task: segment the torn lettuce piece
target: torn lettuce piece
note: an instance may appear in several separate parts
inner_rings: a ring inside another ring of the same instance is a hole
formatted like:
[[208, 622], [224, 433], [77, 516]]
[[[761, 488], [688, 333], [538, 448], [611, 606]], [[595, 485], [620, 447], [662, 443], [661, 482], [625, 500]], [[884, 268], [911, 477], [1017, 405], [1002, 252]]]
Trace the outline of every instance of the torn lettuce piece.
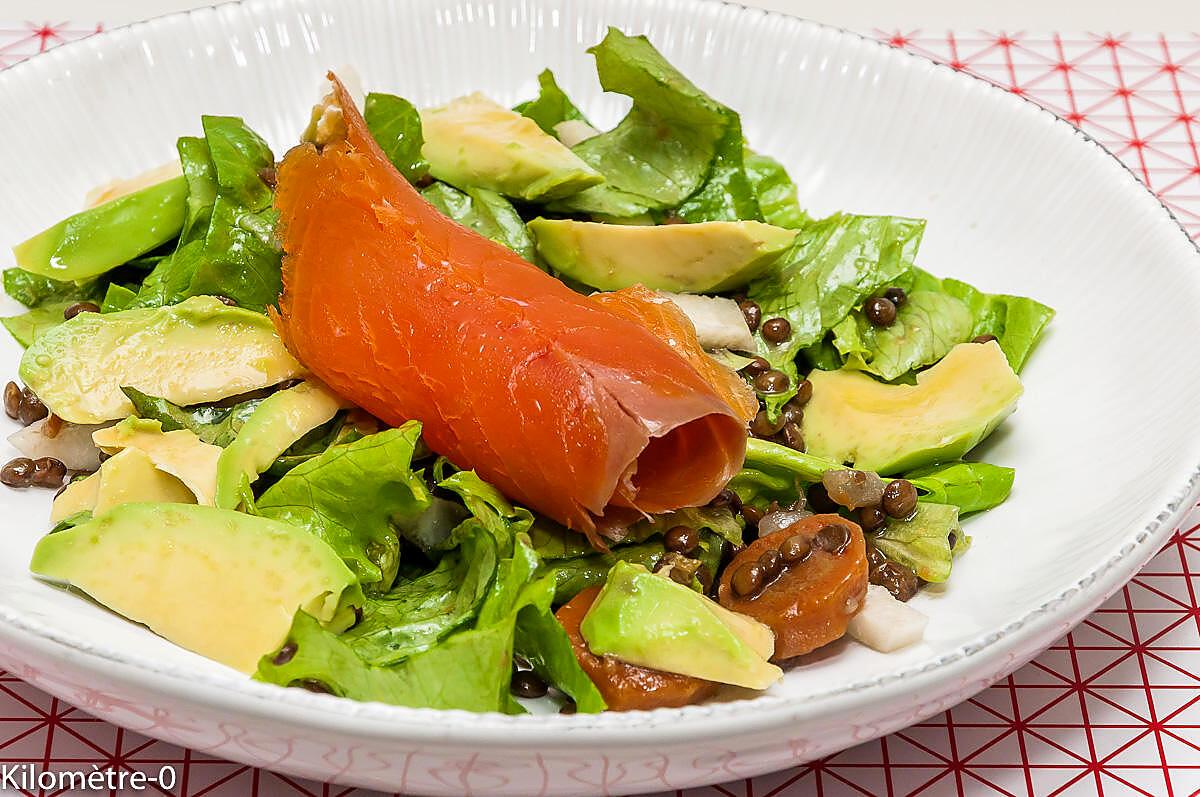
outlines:
[[757, 202], [763, 221], [772, 225], [797, 230], [812, 220], [800, 206], [797, 189], [782, 164], [768, 156], [759, 154], [747, 149], [743, 156], [744, 168]]
[[555, 127], [562, 122], [575, 120], [588, 123], [587, 119], [558, 85], [551, 70], [546, 68], [538, 75], [539, 93], [535, 99], [527, 101], [515, 106], [515, 111], [533, 120], [545, 133], [557, 136]]
[[185, 408], [162, 398], [151, 396], [129, 386], [123, 386], [121, 390], [131, 402], [137, 417], [159, 421], [164, 432], [186, 429], [196, 434], [203, 442], [224, 447], [232, 442], [240, 428], [264, 399], [263, 397], [248, 399], [230, 406], [210, 405], [201, 405]]
[[698, 190], [707, 178], [720, 144], [737, 115], [704, 93], [667, 62], [644, 36], [629, 36], [612, 27], [602, 41], [588, 50], [594, 55], [602, 88], [632, 97], [632, 109], [615, 128], [577, 144], [572, 151], [605, 176], [605, 182], [555, 203], [552, 207], [572, 212], [591, 213], [613, 218], [626, 218], [677, 207]]
[[407, 100], [394, 95], [373, 92], [366, 95], [363, 115], [369, 131], [391, 162], [410, 183], [415, 183], [428, 173], [429, 166], [420, 152], [424, 142], [419, 111]]
[[617, 546], [608, 553], [594, 553], [546, 562], [539, 571], [539, 575], [549, 575], [554, 582], [554, 595], [553, 602], [557, 605], [568, 601], [584, 589], [604, 583], [608, 573], [617, 562], [622, 561], [642, 565], [653, 571], [666, 554], [662, 541], [656, 540], [643, 543]]
[[909, 218], [836, 214], [803, 227], [789, 251], [780, 256], [779, 268], [752, 282], [747, 296], [761, 306], [763, 318], [782, 317], [791, 323], [792, 336], [783, 344], [772, 344], [757, 334], [759, 353], [776, 367], [795, 359], [800, 350], [817, 342], [867, 296], [912, 268], [926, 222]]
[[687, 222], [754, 220], [765, 220], [758, 202], [755, 186], [748, 174], [744, 161], [745, 144], [739, 117], [730, 110], [725, 132], [718, 144], [709, 172], [702, 186], [676, 209], [675, 214]]
[[876, 327], [869, 322], [861, 310], [853, 312], [833, 327], [833, 345], [845, 359], [845, 367], [874, 374], [887, 381], [892, 381], [911, 371], [937, 362], [956, 345], [973, 338], [973, 318], [966, 304], [947, 293], [914, 289], [898, 310], [894, 323], [887, 327]]
[[50, 303], [57, 304], [89, 300], [97, 300], [104, 295], [105, 289], [100, 280], [92, 279], [80, 283], [58, 280], [18, 268], [9, 268], [3, 270], [3, 288], [10, 297], [31, 309]]
[[802, 351], [816, 343], [866, 297], [911, 269], [925, 226], [925, 221], [898, 217], [866, 216], [836, 214], [803, 227], [789, 250], [780, 256], [777, 267], [748, 285], [748, 297], [760, 306], [763, 318], [783, 317], [791, 324], [791, 336], [784, 343], [774, 344], [762, 339], [761, 328], [755, 335], [759, 354], [788, 376], [791, 388], [785, 392], [763, 396], [772, 419], [793, 395], [798, 381], [796, 358]]
[[368, 597], [363, 607], [363, 618], [344, 635], [345, 640], [366, 663], [380, 666], [394, 664], [430, 648], [450, 634], [473, 621], [490, 589], [498, 567], [497, 543], [492, 535], [480, 529], [464, 536], [459, 548], [446, 554], [434, 569], [414, 578], [402, 580], [386, 593]]
[[950, 278], [940, 280], [919, 269], [914, 269], [914, 285], [931, 290], [938, 290], [963, 302], [969, 309], [973, 322], [969, 336], [994, 335], [1014, 371], [1019, 373], [1055, 315], [1054, 309], [1029, 298], [1011, 295], [984, 293], [964, 282]]
[[47, 331], [64, 322], [63, 312], [74, 302], [68, 301], [45, 304], [21, 314], [15, 316], [0, 318], [0, 322], [20, 345], [27, 348], [39, 337]]
[[958, 507], [919, 501], [915, 515], [907, 521], [889, 520], [885, 528], [868, 536], [876, 547], [891, 560], [909, 567], [923, 580], [933, 583], [945, 582], [950, 576], [954, 554], [960, 551], [965, 542], [960, 525]]
[[[709, 531], [735, 545], [741, 545], [743, 541], [744, 520], [726, 507], [687, 507], [641, 519], [630, 526], [615, 544], [641, 543], [664, 534], [673, 527], [683, 525], [702, 531]], [[534, 551], [542, 560], [557, 560], [596, 554], [597, 552], [582, 534], [568, 529], [542, 516], [536, 516], [532, 526], [528, 531]]]
[[272, 206], [274, 191], [268, 180], [275, 169], [274, 158], [267, 144], [238, 117], [203, 116], [204, 139], [185, 137], [179, 140], [178, 149], [188, 187], [187, 212], [183, 233], [173, 254], [158, 263], [139, 289], [137, 300], [129, 306], [156, 307], [175, 303], [190, 296], [215, 295], [227, 297], [241, 306], [261, 312], [276, 301], [281, 288], [281, 252], [274, 236], [278, 213]]
[[546, 678], [575, 699], [580, 711], [598, 711], [606, 707], [598, 692], [576, 662], [568, 639], [548, 624], [557, 624], [549, 612], [554, 583], [548, 578], [534, 578], [538, 559], [518, 536], [510, 556], [500, 564], [473, 627], [456, 631], [429, 648], [391, 666], [372, 666], [355, 653], [351, 637], [338, 637], [298, 614], [282, 650], [290, 651], [286, 657], [278, 652], [262, 657], [255, 678], [274, 684], [301, 686], [358, 700], [371, 700], [406, 706], [520, 713], [523, 709], [511, 697], [509, 688], [514, 647]]
[[373, 434], [351, 443], [334, 445], [317, 457], [295, 467], [262, 494], [255, 503], [258, 514], [305, 528], [328, 543], [346, 562], [369, 593], [389, 591], [399, 570], [400, 541], [392, 522], [411, 522], [429, 506], [429, 492], [422, 478], [411, 470], [411, 460], [420, 436], [420, 423], [411, 421], [400, 427]]
[[921, 495], [920, 500], [956, 506], [962, 514], [987, 510], [1005, 501], [1011, 492], [1015, 474], [1014, 469], [985, 463], [959, 461], [923, 467], [904, 474], [904, 478], [913, 483]]
[[422, 190], [422, 196], [443, 214], [457, 222], [474, 230], [485, 237], [514, 251], [532, 264], [537, 262], [536, 246], [532, 236], [511, 202], [500, 194], [484, 188], [468, 188], [465, 193], [445, 183], [437, 182]]

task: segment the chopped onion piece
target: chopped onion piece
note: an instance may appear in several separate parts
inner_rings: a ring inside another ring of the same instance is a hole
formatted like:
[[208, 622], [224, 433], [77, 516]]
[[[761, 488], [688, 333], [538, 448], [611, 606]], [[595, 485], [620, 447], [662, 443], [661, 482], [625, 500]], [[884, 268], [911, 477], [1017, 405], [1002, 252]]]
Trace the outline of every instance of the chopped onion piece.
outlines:
[[693, 294], [659, 293], [675, 303], [693, 323], [700, 344], [705, 350], [726, 349], [740, 351], [754, 351], [755, 347], [753, 337], [736, 302], [728, 298]]
[[69, 470], [82, 471], [96, 471], [100, 464], [100, 452], [92, 440], [92, 432], [112, 424], [82, 425], [58, 421], [60, 427], [53, 437], [46, 435], [49, 418], [44, 418], [8, 436], [8, 442], [25, 456], [32, 459], [50, 457], [61, 461]]
[[779, 532], [789, 527], [814, 513], [805, 509], [788, 509], [766, 513], [757, 525], [758, 531], [760, 537]]
[[869, 585], [862, 608], [848, 623], [847, 634], [861, 643], [877, 651], [887, 653], [906, 647], [921, 640], [929, 618], [910, 606], [894, 598], [886, 588], [878, 585]]
[[561, 143], [569, 148], [600, 134], [600, 132], [582, 120], [566, 120], [554, 125], [553, 130]]

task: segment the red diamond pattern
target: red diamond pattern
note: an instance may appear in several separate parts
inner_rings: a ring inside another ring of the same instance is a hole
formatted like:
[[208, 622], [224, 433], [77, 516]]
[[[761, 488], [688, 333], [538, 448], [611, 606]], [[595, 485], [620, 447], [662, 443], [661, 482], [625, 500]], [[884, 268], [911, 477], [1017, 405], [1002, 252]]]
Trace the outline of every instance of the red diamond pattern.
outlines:
[[[676, 797], [770, 797], [788, 795], [895, 797], [952, 795], [1197, 797], [1200, 793], [1200, 510], [1197, 506], [1146, 570], [1075, 630], [1026, 667], [950, 711], [902, 731], [802, 767], [745, 781], [676, 793]], [[988, 31], [932, 35], [916, 31], [873, 31], [880, 40], [979, 76], [1037, 102], [1083, 128], [1108, 147], [1157, 193], [1194, 238], [1200, 238], [1200, 35], [1052, 34]], [[95, 765], [156, 773], [165, 764], [178, 769], [177, 797], [369, 796], [373, 793], [297, 780], [217, 759], [120, 730], [44, 694], [13, 676], [0, 674], [0, 763], [31, 763], [47, 769], [77, 769]], [[0, 27], [0, 68], [102, 28], [102, 24], [30, 23]]]

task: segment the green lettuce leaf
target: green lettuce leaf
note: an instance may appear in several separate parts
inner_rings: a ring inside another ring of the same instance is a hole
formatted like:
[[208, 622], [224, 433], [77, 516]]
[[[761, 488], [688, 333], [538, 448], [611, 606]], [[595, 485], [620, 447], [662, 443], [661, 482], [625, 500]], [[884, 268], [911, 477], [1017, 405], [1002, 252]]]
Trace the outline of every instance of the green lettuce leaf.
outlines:
[[361, 659], [372, 665], [394, 664], [432, 647], [451, 633], [474, 620], [490, 590], [498, 565], [497, 541], [489, 533], [477, 531], [463, 538], [460, 548], [445, 555], [433, 570], [411, 579], [401, 581], [385, 594], [367, 597], [361, 620], [343, 636]]
[[64, 322], [63, 311], [75, 302], [67, 301], [49, 303], [15, 316], [0, 318], [0, 322], [20, 345], [27, 348], [43, 333]]
[[297, 612], [284, 646], [295, 646], [295, 652], [289, 660], [275, 652], [261, 658], [255, 679], [284, 686], [300, 686], [360, 701], [375, 701], [401, 706], [500, 712], [510, 710], [509, 686], [513, 632], [512, 627], [501, 624], [467, 630], [452, 635], [438, 645], [391, 667], [372, 666], [363, 661], [346, 640], [321, 627], [318, 622], [303, 612]]
[[10, 297], [31, 309], [50, 303], [60, 304], [91, 300], [99, 300], [104, 294], [105, 286], [101, 280], [93, 279], [80, 283], [57, 280], [14, 267], [3, 270], [3, 288]]
[[679, 206], [675, 214], [689, 223], [714, 221], [763, 220], [754, 184], [748, 174], [744, 161], [745, 143], [739, 118], [730, 110], [726, 131], [719, 142], [706, 180], [698, 190]]
[[912, 568], [919, 577], [931, 583], [940, 583], [946, 581], [950, 575], [955, 549], [963, 537], [959, 521], [959, 509], [954, 506], [924, 502], [919, 502], [914, 517], [907, 521], [889, 520], [885, 528], [869, 536], [878, 549], [892, 560]]
[[789, 391], [764, 397], [768, 411], [775, 417], [784, 403], [793, 396], [798, 382], [796, 359], [800, 352], [822, 340], [827, 331], [843, 319], [866, 297], [911, 269], [925, 226], [925, 221], [898, 217], [880, 217], [837, 214], [803, 226], [789, 250], [779, 257], [779, 266], [748, 285], [748, 297], [760, 305], [763, 318], [784, 317], [791, 325], [791, 337], [783, 343], [773, 344], [762, 338], [761, 329], [755, 334], [759, 354], [788, 376], [792, 387]]
[[479, 188], [469, 188], [465, 193], [444, 183], [437, 182], [422, 190], [422, 196], [442, 213], [460, 224], [469, 227], [485, 237], [511, 249], [530, 262], [536, 262], [536, 247], [532, 236], [515, 208], [505, 197], [491, 190]]
[[[545, 599], [540, 598], [537, 602], [520, 609], [516, 625], [514, 647], [540, 677], [571, 697], [579, 713], [599, 713], [608, 707], [595, 685], [580, 666], [566, 631], [551, 612]], [[553, 583], [545, 578], [537, 589], [552, 596], [554, 592]]]
[[578, 144], [572, 150], [606, 177], [606, 182], [560, 201], [552, 207], [613, 217], [634, 217], [650, 211], [676, 208], [699, 189], [709, 174], [720, 145], [736, 115], [703, 92], [667, 62], [644, 36], [629, 36], [611, 27], [603, 40], [588, 51], [595, 56], [600, 83], [605, 90], [624, 94], [634, 100], [631, 110], [615, 128]]
[[921, 494], [921, 500], [956, 506], [962, 514], [990, 509], [1005, 501], [1011, 492], [1015, 474], [1014, 469], [985, 463], [959, 461], [924, 467], [904, 474], [904, 478], [912, 482]]
[[132, 387], [122, 386], [122, 390], [133, 405], [137, 417], [160, 421], [164, 433], [183, 429], [195, 433], [203, 442], [224, 447], [230, 444], [244, 423], [263, 400], [260, 396], [230, 406], [202, 405], [186, 408], [175, 404], [165, 399], [148, 395]]
[[281, 288], [281, 253], [274, 234], [279, 213], [272, 207], [274, 193], [265, 176], [274, 170], [274, 158], [265, 141], [236, 117], [203, 116], [204, 139], [182, 137], [177, 146], [189, 190], [184, 231], [173, 254], [159, 262], [144, 281], [132, 306], [149, 307], [168, 305], [196, 295], [222, 295], [244, 307], [261, 311], [276, 301]]
[[420, 436], [420, 423], [409, 422], [400, 427], [380, 432], [350, 443], [332, 446], [319, 456], [295, 467], [257, 498], [256, 513], [304, 528], [325, 540], [343, 558], [369, 593], [385, 592], [391, 588], [399, 569], [400, 541], [393, 523], [410, 522], [429, 507], [429, 493], [422, 478], [409, 467]]
[[937, 362], [956, 345], [973, 338], [973, 318], [965, 303], [946, 293], [914, 289], [897, 312], [895, 322], [887, 327], [874, 327], [859, 310], [846, 317], [833, 328], [833, 344], [845, 359], [845, 367], [874, 374], [889, 382], [912, 370]]
[[638, 544], [616, 546], [608, 553], [595, 553], [551, 561], [543, 564], [538, 574], [551, 576], [555, 587], [553, 602], [557, 605], [564, 603], [586, 588], [604, 583], [611, 568], [619, 561], [641, 564], [651, 570], [655, 568], [666, 553], [661, 539]]
[[82, 283], [55, 280], [18, 268], [11, 268], [3, 270], [3, 288], [8, 295], [31, 310], [11, 317], [0, 318], [0, 322], [22, 346], [27, 347], [43, 332], [63, 322], [63, 313], [66, 308], [79, 301], [100, 301], [106, 288], [108, 278], [88, 280]]
[[428, 165], [420, 153], [424, 142], [419, 112], [409, 101], [394, 95], [372, 92], [365, 97], [364, 118], [371, 134], [391, 162], [409, 182], [416, 182], [428, 173]]
[[744, 168], [757, 202], [763, 222], [790, 229], [798, 229], [811, 222], [811, 218], [800, 206], [796, 187], [781, 164], [771, 157], [755, 153], [747, 149], [743, 157]]
[[941, 290], [965, 303], [970, 310], [974, 322], [970, 336], [995, 335], [1013, 370], [1019, 372], [1043, 335], [1055, 313], [1053, 309], [1032, 299], [1010, 295], [984, 293], [966, 283], [952, 279], [944, 279], [939, 282]]
[[556, 135], [555, 126], [563, 121], [576, 120], [587, 123], [587, 119], [568, 97], [558, 85], [551, 70], [547, 69], [538, 74], [539, 94], [535, 99], [517, 105], [514, 110], [531, 119], [545, 132], [550, 135]]

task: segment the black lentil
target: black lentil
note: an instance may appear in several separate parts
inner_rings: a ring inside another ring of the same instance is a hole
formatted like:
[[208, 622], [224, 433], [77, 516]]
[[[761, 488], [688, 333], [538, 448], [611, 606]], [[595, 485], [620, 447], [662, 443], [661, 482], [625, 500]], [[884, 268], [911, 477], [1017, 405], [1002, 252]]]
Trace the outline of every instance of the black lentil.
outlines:
[[873, 297], [864, 304], [864, 315], [871, 324], [878, 327], [888, 327], [894, 323], [896, 318], [896, 306], [889, 300], [883, 297]]
[[760, 307], [757, 303], [750, 300], [742, 300], [738, 304], [748, 327], [751, 333], [756, 332], [762, 320], [762, 312]]
[[741, 501], [736, 492], [725, 487], [708, 505], [713, 508], [721, 508], [728, 507], [735, 513], [740, 511], [741, 507]]
[[761, 563], [753, 562], [741, 566], [734, 574], [730, 583], [732, 590], [736, 596], [741, 597], [751, 596], [760, 590], [764, 582], [764, 573]]
[[808, 403], [812, 398], [813, 388], [812, 384], [809, 380], [805, 379], [798, 384], [797, 388], [797, 392], [795, 396], [791, 401], [802, 407]]
[[294, 680], [288, 685], [294, 687], [298, 687], [310, 692], [321, 694], [334, 694], [334, 691], [325, 683], [317, 679], [308, 678]]
[[99, 313], [101, 309], [96, 303], [89, 301], [81, 301], [72, 304], [66, 307], [63, 312], [63, 316], [64, 320], [70, 320], [83, 312]]
[[30, 479], [31, 485], [49, 488], [57, 488], [62, 486], [67, 474], [67, 469], [64, 463], [57, 459], [49, 457], [42, 457], [33, 461], [33, 468]]
[[782, 416], [774, 421], [770, 420], [768, 412], [764, 409], [758, 412], [751, 423], [750, 430], [753, 435], [760, 438], [768, 438], [780, 432], [786, 422]]
[[50, 413], [45, 405], [27, 386], [22, 392], [22, 397], [18, 412], [18, 418], [23, 425], [27, 426], [46, 417]]
[[752, 506], [742, 506], [741, 513], [746, 522], [752, 525], [757, 525], [764, 515], [763, 511]]
[[792, 449], [801, 452], [805, 452], [805, 442], [801, 430], [800, 424], [796, 422], [790, 422], [785, 424], [780, 434], [780, 442]]
[[290, 662], [294, 657], [298, 649], [298, 645], [293, 641], [289, 640], [280, 648], [272, 659], [272, 664], [276, 666], [283, 666]]
[[837, 512], [840, 506], [831, 499], [826, 488], [822, 483], [818, 482], [809, 487], [807, 493], [807, 498], [808, 508], [818, 514], [825, 514]]
[[882, 564], [871, 567], [869, 573], [869, 583], [886, 588], [898, 601], [909, 601], [917, 592], [920, 585], [920, 580], [912, 569], [890, 560], [885, 560]]
[[34, 467], [34, 460], [24, 457], [18, 457], [5, 464], [0, 470], [0, 482], [10, 487], [19, 488], [25, 488], [31, 486]]
[[789, 339], [792, 333], [791, 326], [787, 319], [781, 317], [777, 317], [766, 320], [762, 324], [761, 332], [763, 339], [769, 342], [777, 344], [782, 343]]
[[997, 336], [990, 334], [985, 334], [974, 337], [971, 342], [982, 344], [998, 340]]
[[664, 546], [670, 551], [685, 555], [692, 553], [699, 546], [700, 537], [699, 532], [694, 528], [684, 525], [678, 525], [667, 531], [664, 537]]
[[755, 376], [753, 382], [754, 387], [758, 392], [766, 394], [776, 394], [785, 392], [790, 387], [790, 378], [780, 370], [770, 369]]
[[890, 287], [883, 293], [883, 297], [890, 301], [897, 308], [903, 306], [907, 300], [907, 295], [903, 288], [895, 287]]
[[764, 583], [768, 583], [772, 581], [782, 572], [784, 565], [780, 552], [775, 549], [767, 549], [759, 558], [758, 562], [762, 569]]
[[752, 361], [741, 369], [742, 373], [750, 377], [755, 377], [770, 370], [770, 364], [765, 358], [759, 357], [754, 357]]
[[883, 510], [876, 506], [867, 506], [859, 509], [858, 514], [859, 524], [865, 532], [874, 532], [886, 526], [887, 516]]
[[834, 554], [839, 554], [846, 547], [850, 540], [850, 535], [846, 527], [839, 523], [830, 523], [821, 528], [814, 537], [812, 543], [813, 547]]
[[239, 303], [235, 300], [227, 296], [223, 295], [215, 295], [214, 298], [215, 298], [224, 305], [232, 307], [238, 307]]
[[906, 519], [911, 517], [916, 509], [918, 498], [917, 490], [912, 483], [904, 479], [896, 479], [885, 485], [882, 498], [882, 509], [890, 516], [897, 519]]
[[4, 396], [4, 405], [5, 411], [8, 417], [15, 420], [19, 417], [18, 414], [22, 399], [22, 389], [16, 382], [10, 381], [5, 385]]
[[540, 698], [547, 694], [548, 686], [538, 675], [531, 670], [520, 670], [513, 674], [510, 684], [510, 690], [515, 696], [526, 698]]
[[796, 534], [785, 540], [779, 549], [782, 560], [786, 565], [792, 565], [803, 561], [809, 554], [811, 550], [811, 544], [805, 536], [800, 534]]

